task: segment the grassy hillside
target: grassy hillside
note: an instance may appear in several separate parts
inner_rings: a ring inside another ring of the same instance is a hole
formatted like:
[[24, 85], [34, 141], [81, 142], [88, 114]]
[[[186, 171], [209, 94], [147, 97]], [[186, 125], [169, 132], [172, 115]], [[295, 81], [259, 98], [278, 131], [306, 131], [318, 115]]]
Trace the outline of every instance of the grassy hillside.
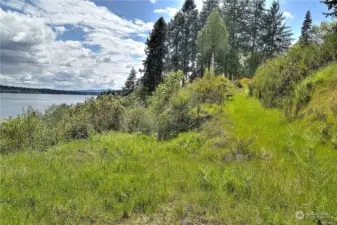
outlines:
[[310, 76], [301, 82], [297, 87], [296, 92], [296, 96], [295, 101], [298, 108], [299, 114], [311, 115], [315, 113], [324, 114], [326, 118], [329, 122], [337, 124], [337, 63], [334, 63], [314, 73]]
[[213, 110], [211, 119], [200, 127], [199, 132], [189, 132], [167, 141], [160, 141], [148, 136], [113, 132], [105, 134], [92, 135], [87, 139], [56, 146], [44, 152], [21, 152], [1, 156], [0, 209], [0, 224], [113, 224], [117, 223], [130, 224], [187, 224], [191, 223], [216, 224], [337, 224], [337, 179], [337, 152], [331, 144], [322, 142], [322, 130], [325, 123], [316, 119], [309, 124], [303, 119], [289, 122], [280, 110], [263, 108], [258, 100], [247, 96], [242, 90], [233, 89], [234, 97], [222, 107], [209, 106]]

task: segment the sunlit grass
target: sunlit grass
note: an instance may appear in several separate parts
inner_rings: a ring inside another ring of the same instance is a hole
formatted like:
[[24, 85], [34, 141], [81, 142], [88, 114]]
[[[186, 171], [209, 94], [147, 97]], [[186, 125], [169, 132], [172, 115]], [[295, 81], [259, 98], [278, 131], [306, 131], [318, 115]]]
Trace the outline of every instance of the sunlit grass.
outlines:
[[[282, 112], [276, 109], [264, 109], [256, 98], [247, 97], [244, 91], [233, 90], [234, 97], [226, 102], [222, 108], [218, 105], [202, 105], [202, 110], [214, 116], [196, 132], [182, 133], [176, 138], [166, 141], [158, 141], [153, 137], [143, 135], [119, 133], [115, 132], [90, 136], [89, 139], [56, 146], [45, 152], [29, 151], [1, 155], [0, 194], [0, 224], [114, 224], [118, 223], [129, 224], [174, 224], [187, 222], [209, 224], [335, 224], [337, 215], [337, 151], [323, 138], [324, 121], [314, 121], [308, 122], [306, 118], [294, 121], [287, 121]], [[304, 217], [301, 221], [295, 216], [304, 212]]]

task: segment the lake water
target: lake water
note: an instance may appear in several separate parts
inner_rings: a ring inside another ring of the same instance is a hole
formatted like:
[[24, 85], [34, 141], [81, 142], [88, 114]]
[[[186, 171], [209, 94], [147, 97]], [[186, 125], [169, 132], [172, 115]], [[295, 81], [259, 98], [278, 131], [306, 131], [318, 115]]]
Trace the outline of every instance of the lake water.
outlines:
[[38, 111], [42, 112], [50, 106], [54, 104], [58, 105], [61, 104], [74, 104], [78, 103], [83, 102], [88, 98], [93, 96], [79, 95], [63, 95], [41, 94], [31, 94], [9, 93], [0, 93], [0, 120], [6, 119], [10, 117], [14, 117], [23, 112], [23, 109], [27, 109], [29, 105]]

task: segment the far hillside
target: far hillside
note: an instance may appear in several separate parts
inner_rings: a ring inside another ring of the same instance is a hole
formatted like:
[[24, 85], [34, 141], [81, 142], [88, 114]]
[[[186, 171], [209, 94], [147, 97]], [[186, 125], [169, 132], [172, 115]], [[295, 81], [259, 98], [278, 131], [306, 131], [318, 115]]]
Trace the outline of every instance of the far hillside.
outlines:
[[0, 85], [0, 93], [18, 93], [37, 94], [59, 94], [78, 95], [99, 95], [100, 93], [107, 92], [107, 90], [87, 90], [79, 91], [65, 90], [61, 90], [42, 88], [34, 88], [22, 87], [10, 86]]

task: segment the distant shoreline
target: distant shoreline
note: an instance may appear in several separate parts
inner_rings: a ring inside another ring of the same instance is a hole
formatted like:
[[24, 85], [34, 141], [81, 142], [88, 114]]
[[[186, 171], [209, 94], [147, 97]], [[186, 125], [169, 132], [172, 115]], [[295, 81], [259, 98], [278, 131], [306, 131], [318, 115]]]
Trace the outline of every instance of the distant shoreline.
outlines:
[[20, 87], [12, 86], [0, 85], [0, 93], [11, 93], [30, 94], [51, 94], [60, 95], [64, 94], [69, 95], [98, 95], [103, 92], [106, 90], [99, 90], [95, 91], [89, 90], [77, 91], [61, 90], [42, 88], [32, 88]]

